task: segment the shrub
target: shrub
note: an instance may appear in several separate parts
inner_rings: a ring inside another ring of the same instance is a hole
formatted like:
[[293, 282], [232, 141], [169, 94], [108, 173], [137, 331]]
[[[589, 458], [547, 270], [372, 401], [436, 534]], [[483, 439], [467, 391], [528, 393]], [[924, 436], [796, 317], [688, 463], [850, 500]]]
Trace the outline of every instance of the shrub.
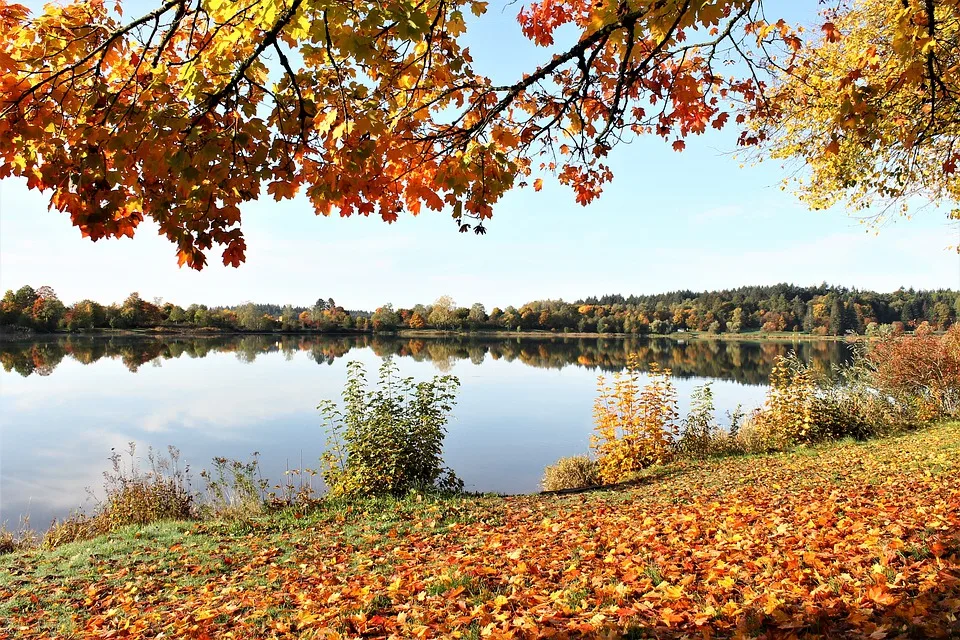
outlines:
[[[694, 389], [691, 396], [691, 410], [683, 422], [681, 436], [677, 444], [677, 450], [681, 456], [696, 458], [702, 458], [713, 454], [722, 453], [730, 449], [730, 438], [727, 432], [721, 429], [715, 420], [715, 410], [711, 385], [707, 383]], [[734, 427], [739, 430], [739, 423]]]
[[793, 444], [813, 442], [818, 439], [814, 414], [815, 387], [812, 380], [812, 372], [792, 353], [787, 356], [779, 356], [770, 373], [770, 386], [764, 406], [753, 414], [740, 429], [740, 435], [748, 451], [755, 452], [781, 450]]
[[552, 465], [546, 467], [541, 484], [544, 491], [558, 491], [568, 489], [580, 489], [598, 485], [601, 481], [597, 462], [586, 455], [575, 456], [562, 458]]
[[214, 458], [212, 471], [203, 470], [200, 474], [206, 485], [204, 510], [223, 518], [244, 518], [258, 514], [262, 511], [267, 500], [267, 481], [260, 475], [258, 455], [255, 451], [250, 461], [245, 463], [240, 461], [219, 457]]
[[745, 421], [736, 437], [743, 450], [754, 452], [781, 450], [794, 445], [846, 438], [862, 439], [890, 433], [913, 426], [924, 418], [918, 409], [917, 398], [906, 390], [879, 386], [873, 357], [865, 356], [863, 343], [857, 343], [851, 364], [834, 368], [832, 378], [803, 363], [793, 354], [778, 359], [770, 376], [770, 387], [764, 406], [756, 411]]
[[18, 551], [35, 547], [38, 541], [34, 532], [30, 529], [28, 519], [24, 518], [21, 522], [20, 527], [18, 531], [12, 531], [7, 528], [5, 524], [0, 525], [0, 555], [11, 553]]
[[124, 465], [120, 454], [115, 451], [111, 454], [112, 472], [104, 472], [106, 496], [105, 500], [97, 505], [94, 515], [89, 516], [79, 511], [65, 520], [53, 523], [44, 536], [43, 544], [47, 547], [53, 547], [79, 540], [89, 539], [129, 525], [143, 525], [162, 520], [178, 520], [191, 519], [197, 516], [194, 506], [194, 497], [189, 486], [189, 470], [179, 467], [180, 452], [174, 447], [168, 447], [168, 457], [158, 456], [150, 449], [148, 453], [149, 471], [141, 472], [135, 455], [136, 445], [132, 441], [128, 448], [129, 468]]
[[866, 345], [862, 342], [852, 344], [854, 352], [851, 364], [834, 368], [834, 377], [829, 379], [822, 375], [818, 379], [817, 415], [821, 423], [820, 430], [824, 438], [837, 439], [848, 437], [863, 439], [891, 433], [917, 424], [918, 418], [913, 399], [901, 391], [884, 390], [878, 387], [873, 363], [866, 357]]
[[597, 454], [600, 476], [604, 482], [614, 483], [623, 481], [644, 468], [670, 459], [677, 432], [676, 420], [677, 416], [676, 391], [670, 380], [670, 369], [660, 369], [656, 363], [650, 364], [649, 383], [640, 389], [640, 363], [636, 354], [629, 354], [626, 372], [614, 374], [612, 385], [608, 386], [603, 375], [598, 380], [599, 395], [594, 406], [595, 432], [590, 441]]
[[738, 404], [736, 408], [732, 412], [728, 410], [727, 414], [729, 422], [729, 427], [727, 433], [727, 437], [731, 440], [736, 440], [737, 436], [746, 416], [745, 412], [743, 411], [742, 406]]
[[928, 321], [924, 320], [915, 328], [914, 333], [915, 337], [923, 337], [930, 336], [933, 332], [933, 328]]
[[190, 519], [194, 517], [193, 500], [186, 471], [179, 468], [180, 452], [173, 446], [168, 447], [169, 458], [156, 456], [151, 448], [148, 453], [149, 471], [143, 473], [139, 470], [135, 456], [135, 443], [129, 445], [130, 469], [123, 469], [120, 453], [114, 452], [111, 456], [113, 471], [105, 473], [107, 497], [100, 514], [108, 520], [108, 529], [112, 530], [133, 524], [142, 525], [162, 520]]
[[0, 531], [0, 555], [14, 552], [17, 548], [15, 535], [4, 527]]
[[745, 417], [736, 435], [735, 440], [740, 450], [746, 453], [760, 453], [775, 450], [780, 443], [775, 442], [769, 430], [769, 421], [757, 419], [763, 410], [758, 409], [751, 414]]
[[442, 446], [449, 414], [454, 403], [459, 381], [453, 375], [437, 376], [430, 382], [415, 383], [412, 378], [397, 379], [397, 366], [388, 359], [380, 368], [378, 388], [367, 391], [365, 371], [360, 362], [348, 363], [348, 379], [342, 395], [344, 407], [340, 409], [333, 401], [325, 401], [318, 407], [328, 426], [330, 448], [323, 458], [325, 466], [323, 474], [331, 495], [402, 495], [411, 490], [438, 489], [444, 491], [460, 491], [463, 483], [442, 463]]
[[941, 415], [952, 416], [960, 414], [960, 323], [953, 325], [947, 333], [941, 336], [936, 336], [929, 333], [912, 336], [894, 335], [874, 343], [866, 356], [875, 370], [873, 378], [879, 390], [896, 396], [911, 396], [921, 419], [931, 419]]
[[109, 523], [106, 518], [98, 516], [89, 516], [79, 511], [62, 521], [55, 521], [43, 536], [42, 546], [50, 549], [72, 542], [91, 539], [109, 532]]

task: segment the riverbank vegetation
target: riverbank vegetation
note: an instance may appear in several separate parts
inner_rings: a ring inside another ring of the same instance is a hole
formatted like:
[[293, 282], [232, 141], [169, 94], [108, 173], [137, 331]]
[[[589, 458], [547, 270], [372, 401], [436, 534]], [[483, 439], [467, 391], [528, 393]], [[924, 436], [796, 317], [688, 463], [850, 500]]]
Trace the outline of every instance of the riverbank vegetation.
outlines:
[[953, 326], [944, 336], [890, 336], [879, 341], [855, 345], [853, 359], [829, 375], [792, 355], [779, 357], [770, 374], [768, 394], [763, 406], [745, 415], [739, 408], [731, 414], [727, 428], [721, 428], [717, 422], [710, 383], [693, 390], [690, 412], [681, 422], [677, 407], [677, 391], [671, 381], [671, 372], [653, 364], [647, 369], [645, 385], [641, 377], [642, 365], [634, 353], [628, 358], [626, 371], [614, 373], [610, 383], [601, 375], [594, 409], [595, 431], [590, 444], [596, 456], [596, 472], [592, 478], [581, 457], [563, 460], [545, 473], [544, 487], [551, 490], [582, 489], [599, 479], [605, 484], [629, 482], [644, 469], [680, 458], [765, 453], [849, 438], [861, 440], [895, 434], [936, 421], [960, 416], [960, 325]]
[[[747, 414], [737, 407], [723, 428], [718, 421], [709, 384], [694, 389], [688, 414], [681, 420], [671, 371], [643, 361], [637, 353], [627, 354], [625, 371], [615, 371], [610, 381], [601, 374], [594, 409], [593, 460], [583, 455], [561, 461], [545, 473], [544, 488], [552, 491], [629, 482], [646, 469], [682, 458], [702, 459], [714, 456], [764, 453], [848, 438], [860, 440], [898, 433], [936, 421], [960, 417], [960, 324], [941, 336], [890, 336], [879, 341], [854, 345], [854, 359], [828, 373], [790, 354], [774, 359], [765, 405]], [[363, 365], [350, 362], [341, 405], [327, 399], [318, 406], [330, 440], [320, 468], [330, 499], [387, 494], [399, 497], [411, 491], [456, 493], [463, 485], [442, 462], [443, 440], [459, 381], [449, 374], [421, 382], [399, 377], [396, 365], [388, 358], [381, 367], [378, 384], [369, 390]], [[271, 490], [259, 476], [256, 460], [246, 463], [214, 458], [214, 470], [200, 473], [207, 485], [204, 494], [193, 495], [175, 449], [166, 457], [148, 456], [149, 470], [140, 472], [132, 448], [126, 467], [116, 453], [112, 456], [112, 472], [106, 474], [106, 498], [91, 517], [81, 513], [51, 528], [44, 543], [52, 546], [134, 524], [145, 524], [155, 520], [211, 516], [262, 506], [315, 501], [312, 482], [305, 487], [301, 481], [318, 473], [303, 468], [300, 486], [277, 484]]]
[[559, 300], [532, 301], [519, 307], [494, 307], [488, 312], [482, 304], [461, 307], [446, 295], [431, 304], [395, 309], [389, 303], [371, 312], [346, 310], [331, 298], [318, 300], [312, 307], [247, 303], [233, 307], [181, 306], [158, 299], [150, 302], [133, 293], [120, 304], [103, 305], [86, 299], [66, 307], [50, 287], [26, 287], [7, 292], [0, 303], [0, 326], [28, 328], [37, 331], [80, 331], [98, 329], [145, 329], [280, 332], [310, 331], [327, 332], [391, 332], [401, 330], [547, 332], [598, 334], [665, 335], [690, 331], [713, 335], [757, 333], [776, 337], [788, 333], [818, 336], [842, 336], [850, 332], [874, 336], [910, 331], [947, 330], [960, 316], [960, 293], [949, 290], [927, 291], [901, 290], [884, 294], [823, 285], [808, 288], [782, 284], [711, 292], [681, 291], [655, 295], [590, 297], [570, 303]]

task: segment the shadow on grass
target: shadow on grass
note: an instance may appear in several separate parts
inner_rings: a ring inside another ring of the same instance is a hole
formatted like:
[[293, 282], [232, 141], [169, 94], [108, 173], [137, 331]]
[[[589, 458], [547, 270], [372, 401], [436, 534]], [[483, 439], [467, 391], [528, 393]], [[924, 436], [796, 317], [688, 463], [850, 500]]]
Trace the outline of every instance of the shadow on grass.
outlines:
[[545, 491], [533, 495], [550, 496], [561, 496], [591, 493], [599, 493], [614, 492], [641, 487], [688, 474], [694, 472], [702, 473], [703, 469], [694, 464], [688, 463], [676, 463], [650, 468], [642, 472], [640, 476], [624, 482], [586, 487]]

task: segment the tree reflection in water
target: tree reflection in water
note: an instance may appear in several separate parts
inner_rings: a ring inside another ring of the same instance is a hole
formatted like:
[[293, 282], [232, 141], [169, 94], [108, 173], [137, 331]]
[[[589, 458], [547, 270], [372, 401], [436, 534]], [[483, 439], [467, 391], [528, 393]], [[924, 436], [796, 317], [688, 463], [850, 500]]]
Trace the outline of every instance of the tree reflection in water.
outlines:
[[841, 343], [829, 341], [788, 343], [782, 342], [701, 340], [685, 342], [662, 338], [603, 338], [525, 337], [508, 338], [465, 336], [435, 338], [364, 335], [338, 336], [292, 335], [258, 335], [202, 337], [163, 336], [154, 338], [138, 337], [95, 337], [73, 336], [34, 341], [0, 341], [0, 363], [7, 372], [14, 371], [23, 376], [50, 375], [66, 356], [86, 365], [104, 358], [119, 359], [132, 373], [148, 362], [185, 357], [202, 358], [212, 353], [234, 353], [239, 360], [250, 363], [262, 355], [280, 352], [288, 359], [304, 351], [318, 364], [330, 364], [355, 349], [369, 349], [380, 357], [394, 356], [429, 362], [442, 371], [447, 371], [456, 361], [467, 360], [478, 366], [486, 359], [516, 361], [532, 367], [560, 369], [571, 366], [610, 372], [624, 369], [627, 353], [636, 352], [642, 361], [671, 369], [677, 378], [707, 377], [754, 385], [766, 384], [771, 368], [777, 357], [795, 350], [802, 359], [827, 372], [849, 359], [849, 349]]

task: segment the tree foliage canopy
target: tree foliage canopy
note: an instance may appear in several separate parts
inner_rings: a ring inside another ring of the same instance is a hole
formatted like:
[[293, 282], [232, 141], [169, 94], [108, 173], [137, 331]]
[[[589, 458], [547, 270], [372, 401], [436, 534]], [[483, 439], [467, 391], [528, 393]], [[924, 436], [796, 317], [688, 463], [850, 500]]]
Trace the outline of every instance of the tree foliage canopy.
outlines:
[[224, 264], [238, 265], [245, 259], [240, 205], [267, 193], [280, 201], [303, 191], [318, 214], [375, 215], [390, 223], [401, 213], [449, 208], [462, 231], [484, 232], [494, 204], [510, 189], [529, 184], [539, 191], [544, 172], [573, 188], [577, 202], [589, 204], [613, 176], [605, 156], [626, 136], [657, 134], [682, 151], [686, 136], [737, 125], [740, 145], [761, 145], [776, 158], [801, 158], [812, 168], [801, 190], [814, 207], [845, 198], [858, 207], [925, 194], [936, 200], [956, 199], [957, 39], [960, 0], [843, 0], [823, 14], [822, 29], [810, 36], [766, 15], [762, 0], [541, 0], [521, 6], [517, 20], [526, 38], [546, 49], [545, 62], [508, 85], [496, 85], [475, 66], [463, 42], [469, 15], [482, 16], [488, 3], [478, 0], [239, 0], [165, 0], [140, 17], [125, 17], [120, 1], [84, 0], [48, 5], [40, 13], [0, 0], [0, 177], [22, 176], [30, 188], [51, 192], [51, 203], [92, 239], [129, 236], [149, 217], [177, 247], [180, 263], [202, 269], [207, 251], [220, 246]]
[[[909, 199], [918, 196], [939, 204], [960, 202], [960, 150], [956, 146], [960, 125], [960, 83], [960, 4], [954, 0], [893, 1], [859, 0], [827, 13], [822, 35], [798, 51], [788, 68], [778, 73], [782, 81], [768, 93], [770, 109], [761, 118], [761, 135], [768, 136], [770, 154], [775, 158], [803, 160], [810, 171], [798, 176], [801, 197], [815, 208], [825, 208], [840, 202], [857, 211], [881, 204], [871, 215], [884, 217], [888, 207], [897, 206], [906, 214]], [[960, 209], [952, 210], [951, 217], [960, 219]]]

